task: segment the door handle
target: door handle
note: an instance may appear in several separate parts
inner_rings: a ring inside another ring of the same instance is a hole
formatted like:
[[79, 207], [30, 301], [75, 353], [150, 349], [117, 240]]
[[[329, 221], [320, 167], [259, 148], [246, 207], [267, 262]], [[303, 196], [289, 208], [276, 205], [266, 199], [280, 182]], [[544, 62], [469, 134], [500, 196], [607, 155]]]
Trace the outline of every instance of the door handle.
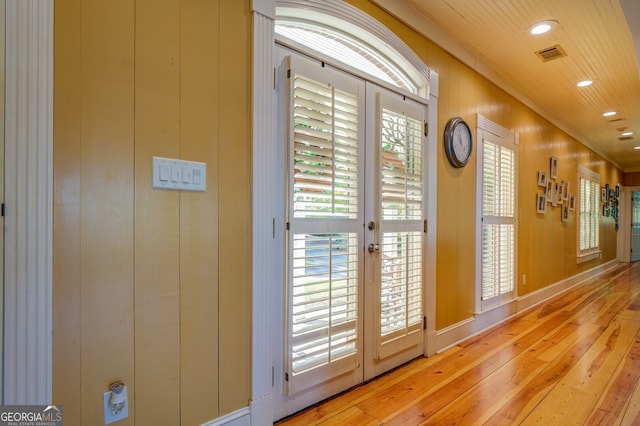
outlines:
[[368, 246], [368, 251], [371, 253], [378, 252], [380, 251], [380, 247], [379, 244], [370, 243]]

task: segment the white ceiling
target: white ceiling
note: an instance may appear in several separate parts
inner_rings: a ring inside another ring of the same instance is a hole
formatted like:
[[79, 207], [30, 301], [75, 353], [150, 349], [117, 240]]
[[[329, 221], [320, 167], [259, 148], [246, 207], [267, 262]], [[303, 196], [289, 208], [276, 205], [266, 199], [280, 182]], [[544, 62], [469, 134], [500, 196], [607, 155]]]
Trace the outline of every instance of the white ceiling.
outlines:
[[[619, 167], [626, 172], [640, 171], [640, 150], [634, 150], [634, 146], [640, 146], [640, 79], [638, 45], [634, 46], [634, 36], [640, 44], [640, 1], [636, 0], [371, 0], [447, 50], [463, 62], [507, 91], [544, 117]], [[544, 62], [533, 52], [559, 44], [568, 56]], [[556, 20], [559, 26], [547, 34], [532, 36], [527, 31], [530, 26], [542, 20]], [[622, 130], [634, 131], [632, 140], [619, 140]], [[576, 87], [577, 81], [591, 79], [595, 84], [585, 88]], [[600, 114], [612, 110], [619, 112], [616, 116], [605, 118]]]

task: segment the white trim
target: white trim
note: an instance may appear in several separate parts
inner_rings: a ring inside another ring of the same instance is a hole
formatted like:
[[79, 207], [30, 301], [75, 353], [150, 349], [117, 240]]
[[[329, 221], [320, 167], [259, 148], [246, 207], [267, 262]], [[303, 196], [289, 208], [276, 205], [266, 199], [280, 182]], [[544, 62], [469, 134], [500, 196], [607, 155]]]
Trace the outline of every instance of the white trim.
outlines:
[[[476, 176], [476, 216], [477, 220], [476, 233], [475, 306], [477, 312], [487, 312], [498, 308], [502, 309], [517, 297], [518, 265], [518, 240], [519, 230], [518, 211], [519, 137], [518, 133], [501, 126], [480, 114], [477, 114], [476, 141], [476, 157], [477, 161]], [[484, 142], [486, 138], [491, 139], [491, 143], [502, 146], [511, 150], [515, 153], [514, 194], [514, 276], [513, 291], [494, 297], [491, 302], [483, 302], [482, 297], [482, 233], [484, 209], [483, 198], [484, 164], [483, 158]], [[491, 135], [487, 138], [484, 134]]]
[[606, 272], [617, 265], [617, 260], [613, 260], [560, 281], [496, 307], [483, 312], [474, 314], [474, 316], [441, 330], [436, 333], [436, 346], [439, 353], [469, 338], [497, 325], [501, 322], [534, 307], [550, 298], [561, 294], [572, 288], [582, 284], [586, 281]]
[[424, 305], [427, 322], [424, 351], [427, 356], [435, 354], [436, 312], [436, 281], [437, 259], [437, 203], [438, 149], [439, 133], [437, 127], [437, 122], [439, 86], [439, 74], [431, 70], [430, 75], [430, 85], [428, 111], [428, 117], [429, 129], [427, 139], [427, 207], [427, 234], [426, 263]]
[[640, 191], [640, 186], [631, 186], [623, 187], [621, 184], [621, 191], [619, 211], [620, 216], [619, 223], [617, 251], [617, 257], [620, 262], [631, 262], [632, 258], [631, 254], [632, 244], [632, 229], [631, 227], [633, 202], [630, 200], [634, 192]]
[[[4, 318], [4, 279], [5, 275], [4, 262], [5, 251], [4, 240], [4, 232], [0, 238], [0, 338], [0, 404], [3, 404], [3, 376], [2, 367], [4, 364], [4, 346], [3, 342]], [[5, 200], [5, 101], [0, 104], [0, 200]], [[2, 84], [0, 87], [0, 99], [5, 100], [5, 46], [5, 19], [6, 5], [5, 0], [0, 0], [0, 19], [2, 29], [0, 32], [0, 80]], [[5, 223], [4, 217], [0, 217], [0, 229], [4, 229]]]
[[52, 171], [53, 59], [53, 0], [6, 0], [6, 120], [5, 141], [6, 145], [5, 280], [4, 404], [50, 404], [52, 396]]
[[276, 361], [272, 349], [275, 329], [282, 328], [272, 310], [279, 302], [277, 288], [282, 285], [282, 275], [283, 253], [281, 249], [283, 238], [284, 209], [281, 203], [281, 184], [273, 172], [282, 168], [278, 158], [277, 117], [277, 100], [275, 96], [273, 58], [275, 1], [265, 0], [255, 1], [251, 4], [260, 8], [253, 10], [252, 82], [253, 86], [252, 117], [252, 205], [252, 334], [252, 346], [251, 403], [253, 414], [250, 424], [259, 425], [273, 419], [273, 390]]
[[253, 419], [257, 415], [251, 412], [250, 407], [244, 407], [240, 409], [228, 414], [210, 421], [202, 424], [202, 426], [240, 426], [263, 425], [271, 425], [272, 421], [268, 421], [263, 418]]

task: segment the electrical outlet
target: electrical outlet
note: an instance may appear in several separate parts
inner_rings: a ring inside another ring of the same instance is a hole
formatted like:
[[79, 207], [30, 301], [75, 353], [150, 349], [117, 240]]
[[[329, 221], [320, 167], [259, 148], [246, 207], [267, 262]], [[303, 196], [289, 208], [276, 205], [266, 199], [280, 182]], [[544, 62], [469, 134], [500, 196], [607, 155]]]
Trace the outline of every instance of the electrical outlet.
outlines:
[[124, 406], [119, 410], [113, 409], [110, 402], [112, 394], [112, 392], [110, 391], [104, 393], [104, 417], [105, 425], [107, 425], [126, 418], [128, 417], [128, 402], [127, 389], [126, 385], [122, 391], [124, 398]]

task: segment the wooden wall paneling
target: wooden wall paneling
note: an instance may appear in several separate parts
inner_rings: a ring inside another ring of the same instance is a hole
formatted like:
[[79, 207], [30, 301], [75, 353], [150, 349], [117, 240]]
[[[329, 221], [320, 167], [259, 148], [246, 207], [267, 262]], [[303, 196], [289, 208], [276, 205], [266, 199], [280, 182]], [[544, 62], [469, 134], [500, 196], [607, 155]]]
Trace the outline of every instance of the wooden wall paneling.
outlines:
[[219, 194], [220, 198], [219, 213], [219, 266], [219, 304], [220, 322], [219, 341], [220, 413], [225, 414], [247, 405], [250, 397], [251, 269], [251, 120], [251, 65], [250, 61], [251, 29], [250, 5], [248, 1], [240, 2], [221, 1], [219, 33], [221, 41], [219, 65], [220, 69], [219, 150]]
[[218, 246], [219, 232], [219, 133], [219, 110], [227, 107], [220, 104], [221, 84], [219, 66], [228, 60], [220, 56], [221, 39], [218, 30], [220, 22], [224, 17], [220, 15], [219, 2], [196, 0], [182, 0], [180, 13], [181, 21], [181, 47], [180, 152], [183, 159], [205, 162], [207, 166], [207, 190], [203, 193], [182, 193], [180, 199], [180, 285], [181, 363], [181, 425], [202, 424], [220, 415], [219, 404], [219, 394], [230, 391], [219, 384], [219, 353], [220, 345], [218, 340], [219, 320], [219, 251], [227, 248]]
[[623, 175], [623, 184], [626, 186], [640, 186], [640, 172], [633, 172], [631, 173], [627, 173]]
[[136, 405], [135, 422], [139, 424], [180, 424], [180, 276], [179, 191], [152, 189], [152, 156], [179, 158], [180, 154], [180, 29], [179, 0], [137, 0], [135, 4], [135, 361]]
[[102, 394], [114, 380], [125, 380], [130, 397], [129, 418], [121, 424], [130, 424], [135, 415], [134, 356], [133, 274], [134, 246], [133, 232], [134, 224], [134, 70], [134, 5], [127, 1], [84, 0], [81, 9], [81, 74], [80, 221], [80, 250], [81, 386], [81, 424], [103, 424]]
[[53, 336], [52, 344], [53, 404], [64, 404], [65, 422], [70, 425], [81, 425], [81, 367], [80, 314], [81, 293], [80, 266], [80, 203], [81, 107], [80, 73], [81, 27], [80, 0], [58, 1], [54, 10], [54, 38], [56, 43], [54, 51], [54, 93], [65, 96], [54, 96], [53, 149], [54, 196], [53, 201]]

